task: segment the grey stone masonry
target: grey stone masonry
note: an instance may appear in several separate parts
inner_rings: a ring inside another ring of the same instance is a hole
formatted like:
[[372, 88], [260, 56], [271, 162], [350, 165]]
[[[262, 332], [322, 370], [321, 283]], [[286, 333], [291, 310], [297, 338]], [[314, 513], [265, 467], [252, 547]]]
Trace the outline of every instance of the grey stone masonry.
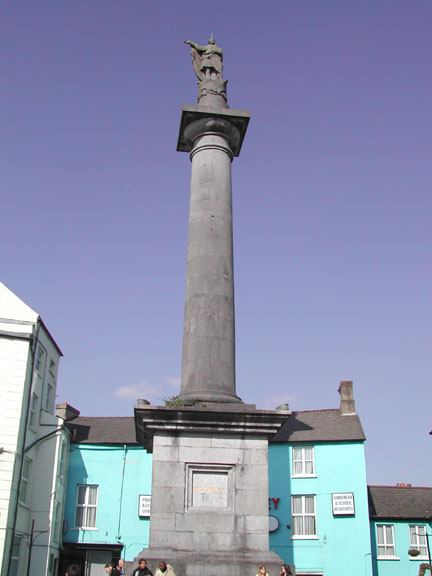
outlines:
[[229, 403], [242, 402], [236, 394], [235, 373], [234, 269], [233, 264], [231, 165], [233, 157], [239, 154], [249, 119], [249, 112], [220, 108], [197, 106], [184, 106], [182, 116], [177, 150], [190, 152], [192, 166], [184, 323], [181, 386], [180, 396], [184, 404], [193, 404], [200, 401], [207, 401]]
[[[224, 404], [222, 411], [220, 403], [201, 403], [192, 407], [188, 406], [177, 407], [167, 406], [135, 405], [135, 422], [137, 442], [143, 445], [149, 452], [153, 452], [153, 440], [156, 433], [168, 433], [174, 438], [181, 433], [189, 433], [198, 434], [196, 441], [201, 447], [208, 448], [206, 439], [209, 434], [221, 434], [220, 441], [225, 447], [224, 440], [225, 435], [241, 435], [245, 437], [261, 436], [269, 439], [276, 434], [291, 413], [291, 411], [257, 410], [254, 405], [240, 404]], [[214, 436], [212, 447], [216, 447], [218, 440]]]
[[260, 562], [280, 571], [281, 559], [269, 547], [268, 484], [268, 441], [291, 414], [287, 411], [266, 411], [242, 404], [224, 404], [224, 411], [218, 403], [191, 407], [164, 407], [141, 405], [135, 407], [135, 417], [138, 441], [153, 452], [152, 481], [152, 493], [149, 548], [142, 551], [141, 556], [156, 563], [162, 558], [173, 565], [178, 576], [229, 576], [242, 576], [255, 573]]

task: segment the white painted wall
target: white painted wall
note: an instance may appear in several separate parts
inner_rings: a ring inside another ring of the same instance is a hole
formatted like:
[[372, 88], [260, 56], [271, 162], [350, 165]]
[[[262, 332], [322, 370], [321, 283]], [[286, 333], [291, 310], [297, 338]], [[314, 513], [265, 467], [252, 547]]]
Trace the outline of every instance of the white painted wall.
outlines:
[[[48, 569], [50, 553], [58, 557], [63, 515], [64, 485], [58, 477], [59, 453], [62, 441], [68, 442], [67, 433], [58, 429], [63, 422], [54, 415], [57, 374], [61, 353], [57, 346], [37, 314], [0, 282], [0, 556], [1, 574], [8, 576], [8, 566], [13, 532], [22, 536], [18, 574], [26, 575], [30, 544], [30, 531], [34, 519], [34, 529], [30, 576], [39, 576], [52, 574]], [[21, 463], [23, 456], [30, 459], [32, 463], [26, 502], [20, 502], [19, 495]], [[53, 533], [54, 523], [55, 501], [59, 502], [60, 510], [57, 534]], [[44, 361], [38, 369], [34, 357], [40, 349], [44, 351]], [[47, 399], [49, 383], [52, 387], [48, 404]], [[32, 405], [33, 394], [38, 398]], [[51, 432], [55, 433], [44, 439]]]

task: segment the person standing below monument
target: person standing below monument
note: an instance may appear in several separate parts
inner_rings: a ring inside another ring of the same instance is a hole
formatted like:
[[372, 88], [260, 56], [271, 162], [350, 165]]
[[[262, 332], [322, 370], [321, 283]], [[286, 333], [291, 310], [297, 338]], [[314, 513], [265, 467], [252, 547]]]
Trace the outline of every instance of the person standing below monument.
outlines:
[[147, 567], [147, 563], [145, 559], [141, 558], [139, 561], [138, 567], [133, 571], [132, 576], [153, 576], [153, 572]]
[[122, 558], [120, 558], [116, 567], [119, 572], [120, 575], [124, 575], [125, 573], [125, 560]]
[[68, 567], [66, 571], [65, 576], [80, 576], [81, 573], [80, 566], [76, 564], [73, 564]]
[[175, 576], [175, 574], [173, 568], [170, 564], [167, 565], [165, 561], [160, 561], [159, 566], [155, 573], [155, 576]]
[[267, 571], [265, 566], [264, 565], [260, 565], [259, 567], [259, 571], [257, 575], [255, 576], [269, 576], [269, 573]]
[[109, 563], [107, 564], [106, 564], [104, 568], [106, 573], [109, 575], [107, 576], [120, 576], [120, 572], [111, 564]]

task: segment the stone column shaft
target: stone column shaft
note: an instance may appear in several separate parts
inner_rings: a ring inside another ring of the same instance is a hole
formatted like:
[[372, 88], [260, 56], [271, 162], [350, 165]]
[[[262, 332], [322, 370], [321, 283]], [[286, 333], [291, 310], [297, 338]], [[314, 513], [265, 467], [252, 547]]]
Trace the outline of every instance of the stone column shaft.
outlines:
[[186, 288], [183, 346], [181, 396], [184, 402], [204, 401], [221, 402], [240, 402], [235, 393], [235, 343], [233, 254], [231, 164], [233, 154], [227, 139], [218, 133], [210, 132], [198, 136], [191, 151], [192, 166]]

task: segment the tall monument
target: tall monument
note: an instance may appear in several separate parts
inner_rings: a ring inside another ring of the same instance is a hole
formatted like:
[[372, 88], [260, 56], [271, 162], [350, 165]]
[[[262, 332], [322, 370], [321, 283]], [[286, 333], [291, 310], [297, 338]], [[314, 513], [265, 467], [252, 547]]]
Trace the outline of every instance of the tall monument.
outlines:
[[187, 404], [203, 401], [236, 403], [242, 401], [236, 396], [235, 377], [234, 289], [232, 213], [231, 164], [233, 157], [239, 155], [249, 119], [249, 112], [228, 109], [226, 89], [227, 81], [222, 78], [222, 49], [216, 46], [212, 35], [207, 46], [200, 46], [190, 41], [193, 65], [198, 81], [198, 106], [184, 106], [177, 150], [190, 152], [192, 166], [185, 307], [181, 388], [181, 399]]
[[153, 454], [151, 515], [149, 548], [142, 551], [151, 566], [161, 558], [173, 564], [178, 576], [242, 576], [255, 574], [259, 563], [265, 563], [273, 575], [280, 571], [281, 558], [269, 550], [268, 489], [268, 441], [289, 416], [289, 412], [257, 410], [255, 405], [243, 403], [236, 393], [235, 368], [234, 297], [231, 168], [233, 158], [239, 156], [249, 119], [249, 112], [228, 108], [226, 82], [223, 78], [223, 53], [212, 36], [205, 47], [190, 41], [193, 67], [198, 78], [198, 104], [183, 106], [177, 150], [190, 153], [192, 166], [189, 225], [180, 406], [152, 406], [140, 400], [135, 408], [137, 439]]

